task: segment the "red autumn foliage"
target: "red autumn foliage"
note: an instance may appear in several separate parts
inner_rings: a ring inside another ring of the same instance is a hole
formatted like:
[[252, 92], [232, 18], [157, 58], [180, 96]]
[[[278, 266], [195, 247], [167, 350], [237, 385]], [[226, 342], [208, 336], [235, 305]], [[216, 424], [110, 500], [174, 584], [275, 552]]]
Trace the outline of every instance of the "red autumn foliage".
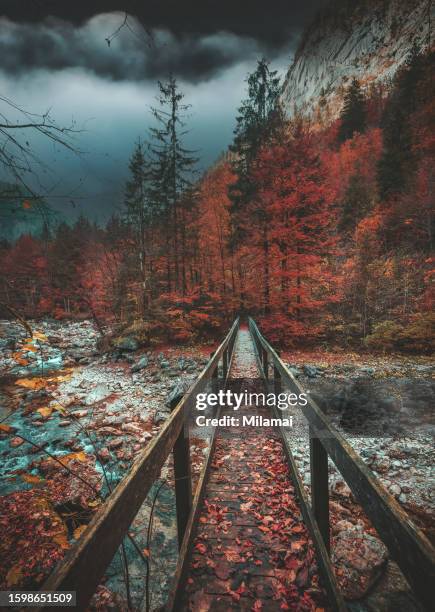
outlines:
[[[402, 68], [393, 85], [367, 89], [367, 125], [364, 133], [354, 132], [353, 137], [338, 143], [340, 120], [325, 123], [321, 115], [302, 124], [300, 118], [283, 126], [282, 134], [259, 146], [249, 175], [254, 195], [238, 215], [229, 196], [236, 180], [230, 156], [218, 161], [177, 204], [176, 220], [156, 221], [145, 227], [140, 252], [136, 227], [119, 218], [112, 218], [105, 229], [99, 229], [81, 217], [72, 228], [62, 223], [50, 237], [23, 236], [14, 243], [0, 245], [0, 261], [3, 272], [1, 300], [29, 317], [93, 317], [99, 324], [123, 327], [140, 322], [145, 327], [144, 342], [169, 341], [184, 342], [221, 334], [236, 313], [248, 313], [260, 319], [262, 327], [274, 342], [291, 343], [328, 341], [361, 346], [378, 325], [394, 319], [411, 328], [422, 317], [425, 326], [433, 298], [431, 289], [434, 222], [433, 201], [435, 142], [432, 126], [435, 110], [432, 73], [433, 55], [427, 55]], [[405, 123], [400, 119], [404, 104], [408, 105], [402, 150], [394, 150], [394, 135]], [[243, 239], [235, 240], [234, 218], [243, 219]], [[406, 74], [414, 70], [414, 87], [408, 92]], [[391, 190], [391, 176], [402, 182]]]

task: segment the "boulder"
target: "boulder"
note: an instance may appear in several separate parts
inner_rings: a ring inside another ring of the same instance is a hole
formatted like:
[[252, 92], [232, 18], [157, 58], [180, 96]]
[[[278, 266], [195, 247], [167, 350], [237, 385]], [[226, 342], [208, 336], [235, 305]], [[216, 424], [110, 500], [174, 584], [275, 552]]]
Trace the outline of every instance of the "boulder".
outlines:
[[334, 538], [332, 558], [340, 588], [345, 598], [351, 600], [361, 599], [371, 588], [385, 569], [388, 558], [388, 551], [384, 544], [377, 538], [355, 528], [342, 531]]

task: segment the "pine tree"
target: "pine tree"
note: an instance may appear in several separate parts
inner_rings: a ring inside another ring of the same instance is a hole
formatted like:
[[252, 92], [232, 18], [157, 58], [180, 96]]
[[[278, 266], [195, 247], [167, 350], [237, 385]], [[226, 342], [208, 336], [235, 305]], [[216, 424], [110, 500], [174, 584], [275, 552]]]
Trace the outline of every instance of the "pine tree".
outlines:
[[246, 205], [255, 198], [255, 185], [252, 179], [252, 171], [256, 156], [261, 146], [266, 144], [279, 129], [281, 125], [282, 114], [279, 103], [280, 81], [277, 72], [269, 70], [269, 62], [264, 58], [258, 61], [256, 70], [247, 77], [248, 97], [242, 102], [236, 122], [234, 141], [230, 149], [234, 154], [233, 171], [237, 175], [237, 180], [231, 187], [229, 195], [232, 203], [230, 211], [232, 215], [234, 224], [234, 240], [239, 240], [243, 233], [243, 221]]
[[412, 132], [409, 120], [410, 114], [415, 111], [417, 103], [417, 86], [423, 75], [423, 59], [418, 48], [414, 45], [405, 66], [398, 72], [396, 76], [394, 89], [387, 103], [382, 119], [384, 149], [378, 165], [378, 176], [379, 194], [383, 200], [393, 194], [403, 192], [409, 184], [411, 176], [415, 168], [412, 149]]
[[[233, 144], [230, 148], [234, 155], [232, 168], [237, 180], [229, 187], [231, 228], [229, 244], [232, 255], [236, 252], [241, 242], [249, 239], [249, 230], [246, 219], [253, 215], [255, 226], [260, 226], [262, 230], [262, 237], [264, 281], [264, 307], [267, 312], [269, 299], [268, 272], [268, 244], [267, 227], [268, 217], [266, 209], [258, 199], [258, 186], [254, 178], [256, 159], [261, 147], [265, 146], [281, 133], [283, 122], [283, 113], [279, 102], [280, 82], [277, 72], [269, 70], [269, 62], [263, 58], [257, 62], [257, 69], [247, 77], [248, 95], [239, 108]], [[239, 273], [241, 289], [240, 296], [240, 307], [244, 308], [242, 269], [240, 265]]]
[[[182, 207], [182, 194], [192, 187], [197, 160], [195, 152], [184, 147], [183, 138], [186, 134], [184, 117], [186, 112], [191, 106], [183, 103], [184, 94], [180, 92], [175, 78], [171, 75], [166, 83], [158, 82], [159, 92], [159, 107], [151, 109], [158, 126], [150, 130], [152, 138], [151, 149], [153, 160], [151, 176], [152, 186], [152, 196], [156, 210], [160, 213], [162, 221], [166, 229], [167, 243], [172, 245], [171, 249], [173, 258], [172, 262], [167, 248], [167, 291], [179, 290], [182, 284], [182, 272], [179, 265], [184, 255], [179, 251], [182, 244], [182, 235], [185, 230], [182, 226], [185, 216]], [[174, 279], [172, 279], [172, 267], [174, 271]]]
[[360, 220], [369, 212], [371, 204], [369, 190], [367, 186], [365, 178], [357, 172], [351, 176], [342, 201], [341, 218], [339, 222], [338, 229], [342, 232], [347, 233], [353, 231]]
[[344, 103], [340, 118], [340, 127], [338, 135], [339, 142], [343, 142], [353, 137], [354, 132], [364, 133], [366, 126], [366, 109], [365, 100], [358, 80], [354, 78], [344, 98]]
[[53, 295], [58, 311], [69, 315], [80, 310], [83, 306], [81, 298], [80, 276], [85, 260], [85, 251], [90, 242], [95, 240], [95, 230], [86, 217], [80, 216], [72, 228], [64, 222], [58, 226], [55, 237], [48, 255], [48, 268]]
[[140, 309], [142, 316], [149, 306], [150, 298], [150, 270], [152, 269], [150, 243], [150, 232], [153, 219], [153, 211], [150, 199], [149, 188], [150, 172], [142, 143], [139, 139], [130, 160], [129, 167], [131, 177], [126, 186], [125, 197], [126, 219], [131, 231], [134, 243], [134, 252], [137, 257], [141, 287], [140, 304]]

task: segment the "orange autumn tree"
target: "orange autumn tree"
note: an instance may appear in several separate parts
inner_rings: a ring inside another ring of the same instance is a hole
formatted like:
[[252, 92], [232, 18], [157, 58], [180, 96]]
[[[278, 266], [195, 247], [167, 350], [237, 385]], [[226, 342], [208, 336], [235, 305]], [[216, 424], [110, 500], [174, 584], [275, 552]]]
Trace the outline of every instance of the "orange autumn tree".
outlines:
[[339, 293], [332, 265], [332, 258], [336, 252], [337, 238], [335, 233], [336, 213], [333, 198], [333, 191], [328, 188], [325, 178], [325, 169], [315, 148], [314, 139], [305, 126], [298, 122], [283, 143], [262, 150], [259, 156], [256, 173], [256, 177], [260, 186], [260, 197], [268, 210], [270, 219], [270, 288], [271, 314], [262, 318], [263, 327], [273, 341], [288, 339], [298, 336], [313, 337], [323, 333], [328, 317], [328, 306], [338, 300]]
[[198, 241], [200, 264], [200, 284], [209, 291], [227, 295], [234, 290], [234, 263], [228, 252], [227, 247], [230, 232], [228, 187], [234, 180], [234, 176], [227, 163], [221, 162], [203, 177], [199, 189], [198, 218], [197, 222], [198, 232]]

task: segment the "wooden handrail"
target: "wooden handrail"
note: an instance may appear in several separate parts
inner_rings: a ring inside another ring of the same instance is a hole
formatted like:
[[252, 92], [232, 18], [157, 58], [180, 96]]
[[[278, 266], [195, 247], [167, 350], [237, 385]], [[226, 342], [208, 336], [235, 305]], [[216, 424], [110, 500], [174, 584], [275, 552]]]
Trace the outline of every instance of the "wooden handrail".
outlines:
[[[228, 333], [202, 372], [172, 412], [159, 433], [139, 455], [128, 474], [108, 497], [103, 507], [95, 515], [76, 544], [54, 570], [42, 587], [41, 591], [76, 591], [76, 608], [84, 611], [130, 526], [171, 451], [176, 447], [174, 454], [174, 461], [190, 461], [190, 456], [185, 444], [183, 427], [187, 417], [187, 407], [190, 399], [206, 381], [216, 375], [221, 357], [226, 353], [226, 362], [230, 360], [240, 319], [236, 319]], [[191, 500], [176, 500], [179, 537], [182, 538], [182, 531], [187, 522], [186, 509], [191, 507]], [[189, 487], [176, 488], [176, 495], [185, 495]], [[178, 465], [174, 470], [179, 474], [186, 470], [186, 466]], [[38, 610], [53, 610], [43, 606]]]
[[[328, 490], [328, 480], [327, 459], [328, 455], [332, 460], [376, 529], [379, 536], [388, 548], [392, 558], [396, 561], [417, 597], [430, 609], [433, 604], [433, 586], [435, 578], [435, 550], [423, 532], [414, 525], [406, 513], [391, 494], [386, 490], [360, 457], [345, 439], [331, 424], [314, 400], [307, 395], [308, 403], [299, 406], [310, 426], [311, 433], [310, 438], [312, 501], [314, 514], [325, 541], [325, 545], [329, 545], [329, 517], [325, 515]], [[250, 317], [249, 326], [258, 354], [263, 350], [267, 353], [273, 363], [274, 370], [279, 376], [279, 383], [285, 383], [297, 394], [304, 393], [303, 388], [260, 332], [255, 322]], [[268, 360], [262, 357], [263, 364], [267, 364]]]

